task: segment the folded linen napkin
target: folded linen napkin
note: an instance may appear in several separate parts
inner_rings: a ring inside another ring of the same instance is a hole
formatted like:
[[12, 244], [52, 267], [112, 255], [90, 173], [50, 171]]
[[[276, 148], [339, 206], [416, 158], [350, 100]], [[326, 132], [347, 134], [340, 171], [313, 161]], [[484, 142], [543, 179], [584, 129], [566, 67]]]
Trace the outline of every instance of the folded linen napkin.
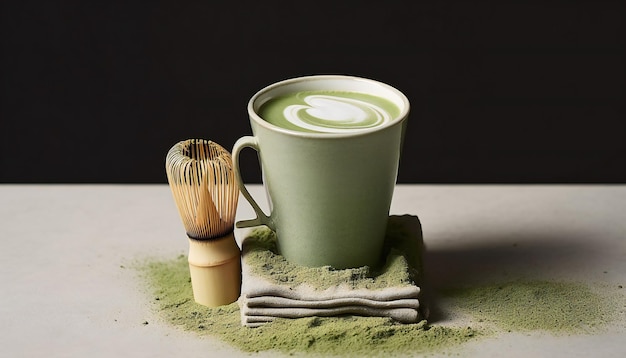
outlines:
[[402, 216], [390, 216], [383, 253], [387, 259], [384, 266], [378, 269], [366, 267], [338, 270], [328, 267], [309, 268], [290, 263], [277, 253], [275, 235], [267, 228], [256, 229], [243, 241], [242, 266], [242, 292], [239, 301], [242, 325], [253, 327], [259, 326], [278, 318], [296, 318], [316, 316], [328, 316], [351, 315], [388, 317], [403, 323], [413, 323], [421, 319], [419, 297], [420, 289], [416, 284], [421, 278], [421, 260], [423, 248], [421, 226], [416, 216], [406, 215]]

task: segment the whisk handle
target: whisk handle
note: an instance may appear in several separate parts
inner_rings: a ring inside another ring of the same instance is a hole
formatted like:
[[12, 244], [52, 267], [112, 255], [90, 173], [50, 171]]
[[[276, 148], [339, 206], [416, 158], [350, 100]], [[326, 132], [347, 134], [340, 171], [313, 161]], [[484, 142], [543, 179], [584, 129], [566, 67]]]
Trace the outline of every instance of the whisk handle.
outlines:
[[265, 214], [245, 187], [241, 174], [239, 159], [240, 152], [247, 147], [259, 151], [258, 143], [256, 138], [251, 136], [245, 136], [238, 139], [234, 145], [232, 153], [235, 176], [236, 179], [241, 192], [244, 197], [250, 204], [257, 215], [256, 219], [244, 220], [236, 222], [236, 227], [241, 228], [264, 225], [275, 231], [275, 226], [271, 216]]

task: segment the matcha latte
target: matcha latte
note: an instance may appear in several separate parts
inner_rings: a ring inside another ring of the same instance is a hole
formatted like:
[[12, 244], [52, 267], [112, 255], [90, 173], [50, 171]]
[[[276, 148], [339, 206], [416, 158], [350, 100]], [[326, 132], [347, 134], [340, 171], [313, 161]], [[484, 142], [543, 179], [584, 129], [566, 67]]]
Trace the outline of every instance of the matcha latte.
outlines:
[[303, 91], [275, 97], [262, 104], [258, 112], [261, 118], [270, 123], [280, 127], [296, 131], [330, 133], [341, 133], [369, 129], [387, 124], [399, 115], [400, 109], [390, 101], [384, 98], [368, 94], [356, 92], [315, 90], [317, 91]]
[[[378, 266], [398, 169], [399, 158], [410, 105], [407, 98], [398, 90], [381, 82], [357, 77], [334, 75], [322, 75], [294, 78], [274, 83], [257, 92], [249, 101], [247, 108], [253, 136], [245, 136], [237, 140], [233, 147], [233, 163], [242, 194], [256, 212], [256, 218], [237, 222], [237, 228], [265, 225], [276, 233], [280, 253], [290, 262], [309, 267], [331, 266], [338, 269], [366, 266]], [[239, 155], [244, 148], [251, 148], [258, 153], [271, 212], [267, 216], [247, 190], [239, 169]]]

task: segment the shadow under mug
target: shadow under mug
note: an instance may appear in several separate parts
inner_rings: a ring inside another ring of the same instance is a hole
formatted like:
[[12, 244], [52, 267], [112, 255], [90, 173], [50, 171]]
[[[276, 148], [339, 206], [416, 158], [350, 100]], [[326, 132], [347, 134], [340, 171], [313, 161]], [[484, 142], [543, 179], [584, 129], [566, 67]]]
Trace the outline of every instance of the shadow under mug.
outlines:
[[[258, 218], [236, 222], [238, 228], [265, 225], [276, 233], [279, 251], [288, 261], [305, 266], [331, 266], [338, 269], [366, 266], [375, 267], [380, 264], [390, 206], [396, 181], [399, 161], [409, 109], [408, 99], [398, 90], [381, 82], [357, 77], [334, 75], [322, 75], [296, 78], [278, 82], [259, 91], [248, 102], [248, 112], [253, 135], [240, 138], [233, 147], [233, 159], [237, 180], [243, 196], [248, 199]], [[276, 126], [262, 119], [258, 113], [260, 106], [271, 98], [290, 93], [311, 90], [333, 90], [366, 93], [387, 99], [399, 108], [399, 115], [383, 125], [363, 130], [343, 133], [315, 133], [295, 131]], [[271, 213], [265, 214], [244, 186], [239, 165], [239, 153], [247, 147], [257, 150]]]

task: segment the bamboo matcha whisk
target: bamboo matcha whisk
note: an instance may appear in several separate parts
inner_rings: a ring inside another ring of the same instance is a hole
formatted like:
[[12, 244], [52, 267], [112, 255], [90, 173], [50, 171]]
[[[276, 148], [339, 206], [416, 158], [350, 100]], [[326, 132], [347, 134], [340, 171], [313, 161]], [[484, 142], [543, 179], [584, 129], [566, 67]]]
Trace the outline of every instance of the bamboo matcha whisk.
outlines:
[[234, 175], [231, 154], [218, 144], [211, 141], [199, 139], [190, 139], [176, 144], [168, 151], [166, 158], [166, 171], [171, 190], [189, 239], [189, 263], [193, 292], [195, 301], [203, 305], [214, 307], [234, 302], [239, 298], [241, 283], [241, 271], [240, 252], [233, 233], [239, 190]]

